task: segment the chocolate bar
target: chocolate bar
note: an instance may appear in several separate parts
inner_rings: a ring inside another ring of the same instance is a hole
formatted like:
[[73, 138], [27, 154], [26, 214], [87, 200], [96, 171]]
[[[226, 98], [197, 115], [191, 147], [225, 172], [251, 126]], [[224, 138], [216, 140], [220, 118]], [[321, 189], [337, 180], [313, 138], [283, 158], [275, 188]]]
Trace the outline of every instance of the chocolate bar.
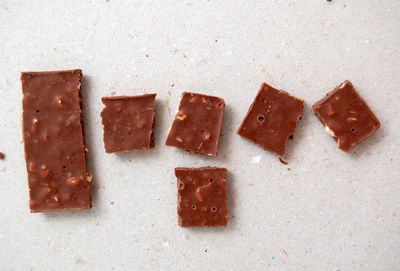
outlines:
[[346, 80], [341, 84], [329, 93], [322, 99], [314, 104], [312, 108], [312, 111], [325, 126], [325, 131], [333, 137], [337, 142], [338, 148], [345, 152], [349, 152], [356, 146], [365, 140], [380, 128], [380, 122], [364, 100], [358, 93], [350, 81]]
[[227, 219], [229, 215], [226, 205], [227, 193], [227, 186], [225, 178], [227, 172], [226, 168], [205, 167], [203, 168], [175, 168], [175, 172], [178, 182], [178, 211], [179, 225], [183, 227], [223, 226], [227, 226]]
[[218, 154], [219, 145], [222, 123], [225, 104], [223, 99], [217, 97], [194, 93], [184, 92], [181, 99], [178, 111], [167, 138], [166, 145], [180, 148], [195, 153], [205, 154], [211, 156], [217, 156]]
[[103, 97], [102, 101], [105, 106], [101, 114], [104, 127], [104, 140], [105, 148], [107, 153], [120, 152], [125, 152], [139, 150], [148, 150], [154, 147], [154, 137], [155, 115], [155, 102], [156, 94], [146, 94], [139, 96], [127, 96]]
[[297, 123], [303, 116], [304, 101], [293, 96], [284, 91], [276, 89], [263, 82], [255, 99], [251, 105], [246, 115], [237, 132], [241, 136], [255, 143], [264, 149], [275, 153], [282, 156], [285, 152], [288, 139], [292, 137], [296, 131]]
[[34, 72], [23, 72], [21, 76], [23, 95], [23, 135], [25, 147], [25, 155], [30, 195], [30, 206], [31, 212], [65, 211], [88, 209], [92, 206], [88, 183], [91, 179], [91, 175], [87, 172], [85, 152], [85, 145], [83, 132], [81, 96], [80, 91], [82, 74], [82, 70], [71, 70], [69, 71]]

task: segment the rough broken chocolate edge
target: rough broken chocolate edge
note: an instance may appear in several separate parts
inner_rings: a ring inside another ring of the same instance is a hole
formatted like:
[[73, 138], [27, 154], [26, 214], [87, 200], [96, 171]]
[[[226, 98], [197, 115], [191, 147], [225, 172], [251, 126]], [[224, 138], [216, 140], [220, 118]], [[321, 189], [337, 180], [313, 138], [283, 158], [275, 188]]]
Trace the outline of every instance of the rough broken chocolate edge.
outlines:
[[[304, 115], [304, 100], [303, 100], [292, 95], [286, 91], [275, 88], [271, 86], [264, 82], [263, 82], [257, 94], [248, 110], [239, 127], [237, 131], [237, 134], [242, 137], [254, 143], [259, 146], [263, 149], [271, 152], [276, 154], [282, 157], [285, 153], [287, 148], [287, 141], [288, 143], [290, 137], [293, 137], [297, 129], [298, 123], [302, 118]], [[257, 99], [261, 93], [265, 86], [272, 88], [287, 95], [292, 98], [302, 103], [302, 108], [301, 115], [299, 115], [298, 119], [296, 122], [295, 130], [292, 135], [290, 135], [286, 138], [284, 146], [284, 150], [283, 153], [278, 153], [263, 146], [255, 142], [249, 138], [241, 134], [240, 133], [240, 129], [241, 130], [244, 123], [250, 113], [255, 105], [257, 101]]]

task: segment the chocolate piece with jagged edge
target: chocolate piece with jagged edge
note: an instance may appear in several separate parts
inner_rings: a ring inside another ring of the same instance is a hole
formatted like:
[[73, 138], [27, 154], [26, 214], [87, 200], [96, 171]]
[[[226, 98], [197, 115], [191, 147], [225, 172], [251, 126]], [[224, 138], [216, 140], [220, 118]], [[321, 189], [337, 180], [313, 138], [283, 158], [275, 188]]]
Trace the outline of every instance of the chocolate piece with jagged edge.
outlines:
[[102, 101], [105, 106], [101, 114], [104, 127], [104, 140], [105, 148], [107, 153], [120, 152], [124, 152], [140, 150], [148, 150], [154, 147], [154, 137], [155, 115], [155, 102], [156, 94], [144, 94], [146, 95], [134, 96], [103, 97]]
[[211, 156], [218, 156], [219, 143], [225, 104], [222, 98], [195, 93], [183, 92], [178, 111], [167, 138], [166, 145], [180, 148], [195, 153], [205, 154]]
[[275, 153], [282, 156], [286, 150], [286, 146], [288, 139], [292, 137], [296, 131], [297, 123], [303, 116], [304, 101], [293, 96], [284, 91], [276, 89], [263, 82], [255, 99], [251, 105], [246, 115], [237, 132], [241, 136], [255, 143], [264, 149]]
[[326, 132], [332, 136], [338, 143], [338, 148], [345, 152], [349, 152], [356, 146], [365, 140], [371, 135], [378, 130], [380, 126], [380, 122], [364, 100], [358, 93], [350, 81], [346, 80], [341, 84], [329, 93], [322, 99], [314, 104], [312, 108], [312, 111], [320, 120], [324, 125]]
[[227, 192], [226, 176], [227, 170], [226, 168], [207, 167], [201, 168], [175, 168], [175, 174], [177, 178], [178, 194], [178, 208], [177, 212], [180, 226], [185, 227], [226, 226], [229, 213], [226, 206]]
[[33, 72], [23, 72], [21, 76], [23, 95], [23, 133], [25, 148], [25, 156], [28, 174], [28, 179], [30, 195], [30, 208], [32, 212], [66, 211], [88, 209], [92, 207], [88, 183], [91, 179], [91, 175], [87, 172], [83, 131], [81, 95], [80, 91], [81, 87], [82, 70], [70, 70], [68, 71]]

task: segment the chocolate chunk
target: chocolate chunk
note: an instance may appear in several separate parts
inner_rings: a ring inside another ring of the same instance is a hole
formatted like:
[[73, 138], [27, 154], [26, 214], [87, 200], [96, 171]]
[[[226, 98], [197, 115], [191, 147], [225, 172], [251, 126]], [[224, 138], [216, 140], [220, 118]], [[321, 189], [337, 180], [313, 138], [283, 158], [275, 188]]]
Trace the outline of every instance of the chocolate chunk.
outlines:
[[329, 93], [322, 99], [313, 105], [312, 110], [324, 125], [326, 132], [332, 136], [337, 141], [339, 149], [349, 153], [354, 147], [362, 142], [379, 129], [380, 125], [379, 121], [372, 111], [353, 86], [351, 82], [346, 80], [341, 84]]
[[87, 209], [92, 207], [88, 181], [91, 175], [87, 173], [83, 132], [80, 89], [82, 74], [82, 70], [72, 70], [70, 71], [33, 72], [23, 72], [21, 76], [23, 95], [23, 134], [25, 146], [25, 155], [28, 174], [28, 180], [30, 192], [30, 206], [31, 212], [63, 211]]
[[284, 160], [280, 157], [278, 158], [281, 163], [285, 165], [289, 164], [288, 163], [288, 162]]
[[179, 225], [183, 227], [223, 226], [227, 226], [227, 219], [229, 215], [226, 205], [227, 193], [227, 186], [225, 178], [227, 172], [226, 168], [205, 167], [203, 168], [175, 168], [175, 172], [178, 182], [178, 211]]
[[166, 143], [166, 145], [183, 149], [195, 153], [206, 154], [212, 156], [217, 156], [219, 147], [219, 143], [225, 104], [222, 98], [200, 94], [183, 92], [178, 111], [169, 133]]
[[5, 156], [1, 151], [0, 154], [0, 160], [3, 160]]
[[139, 150], [148, 150], [154, 147], [154, 132], [153, 132], [155, 124], [155, 102], [156, 94], [146, 94], [138, 96], [103, 97], [102, 101], [105, 106], [101, 114], [104, 127], [104, 140], [105, 148], [107, 153], [120, 152], [125, 152]]
[[293, 96], [284, 91], [276, 89], [265, 83], [263, 83], [255, 99], [250, 107], [248, 112], [238, 130], [237, 133], [243, 137], [248, 139], [259, 145], [264, 149], [275, 153], [282, 156], [285, 153], [287, 140], [292, 137], [296, 130], [297, 122], [302, 118], [303, 114], [304, 101]]

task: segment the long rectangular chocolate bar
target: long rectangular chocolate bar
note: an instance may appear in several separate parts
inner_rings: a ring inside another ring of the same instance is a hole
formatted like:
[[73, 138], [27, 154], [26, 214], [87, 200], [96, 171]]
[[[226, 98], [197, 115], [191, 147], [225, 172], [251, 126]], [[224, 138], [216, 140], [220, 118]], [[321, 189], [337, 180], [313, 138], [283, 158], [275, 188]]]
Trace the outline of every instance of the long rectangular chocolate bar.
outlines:
[[28, 174], [28, 179], [30, 194], [30, 206], [31, 212], [63, 211], [87, 209], [91, 208], [91, 200], [89, 189], [90, 174], [87, 173], [82, 122], [81, 101], [80, 90], [82, 74], [82, 70], [71, 70], [69, 71], [34, 72], [23, 72], [21, 76], [23, 95], [23, 135], [25, 146], [25, 156]]

